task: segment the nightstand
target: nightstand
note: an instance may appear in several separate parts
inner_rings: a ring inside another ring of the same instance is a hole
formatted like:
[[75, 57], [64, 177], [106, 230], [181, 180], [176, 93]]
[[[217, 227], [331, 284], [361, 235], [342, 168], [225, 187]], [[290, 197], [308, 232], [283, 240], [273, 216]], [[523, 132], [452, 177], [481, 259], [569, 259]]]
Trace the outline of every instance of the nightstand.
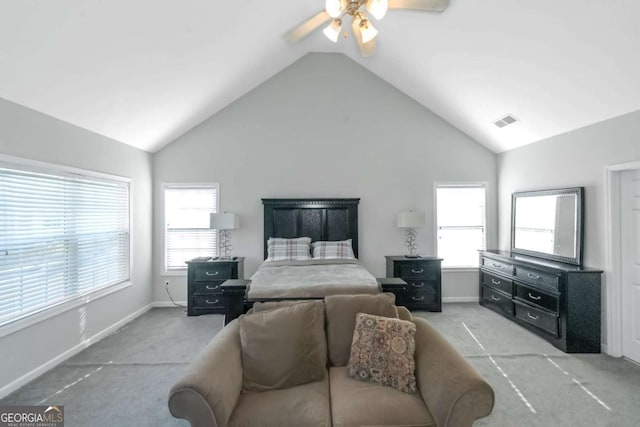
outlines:
[[386, 276], [392, 278], [399, 278], [406, 282], [406, 285], [381, 282], [382, 291], [393, 292], [396, 296], [396, 305], [402, 305], [411, 310], [442, 311], [441, 292], [441, 265], [442, 259], [433, 257], [409, 258], [402, 256], [386, 256]]
[[233, 259], [202, 261], [187, 261], [188, 269], [188, 300], [187, 314], [190, 316], [213, 313], [220, 313], [224, 314], [226, 311], [226, 300], [223, 296], [221, 287], [222, 283], [229, 279], [243, 279], [244, 275], [244, 256]]

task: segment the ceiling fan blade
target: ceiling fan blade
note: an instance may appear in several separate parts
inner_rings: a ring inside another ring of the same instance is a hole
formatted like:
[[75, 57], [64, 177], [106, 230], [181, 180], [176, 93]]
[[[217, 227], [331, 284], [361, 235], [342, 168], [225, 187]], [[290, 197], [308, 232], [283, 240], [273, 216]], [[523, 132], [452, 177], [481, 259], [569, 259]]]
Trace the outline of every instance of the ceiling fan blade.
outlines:
[[302, 39], [331, 19], [327, 12], [323, 10], [310, 18], [294, 29], [284, 37], [291, 42], [295, 42]]
[[359, 24], [361, 22], [357, 19], [353, 19], [352, 24], [352, 30], [353, 36], [358, 46], [363, 57], [367, 57], [371, 56], [375, 53], [376, 47], [376, 39], [374, 38], [366, 43], [362, 43], [362, 36]]
[[406, 9], [428, 11], [437, 12], [441, 12], [448, 8], [450, 1], [448, 0], [388, 0], [388, 9]]

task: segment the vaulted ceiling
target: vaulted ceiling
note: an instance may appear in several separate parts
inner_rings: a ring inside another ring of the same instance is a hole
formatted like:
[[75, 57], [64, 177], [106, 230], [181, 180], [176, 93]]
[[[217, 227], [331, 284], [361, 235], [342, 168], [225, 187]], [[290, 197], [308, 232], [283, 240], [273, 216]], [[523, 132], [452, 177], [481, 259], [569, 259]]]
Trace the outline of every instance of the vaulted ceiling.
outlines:
[[[362, 58], [350, 38], [333, 44], [318, 31], [295, 45], [284, 41], [283, 34], [324, 7], [324, 0], [233, 1], [185, 0], [0, 0], [0, 97], [153, 153], [309, 52], [340, 52], [357, 62], [497, 153], [640, 109], [640, 2], [632, 0], [546, 0], [524, 1], [502, 0], [451, 0], [451, 6], [442, 14], [394, 10], [374, 25], [378, 28], [378, 51], [374, 57]], [[510, 113], [520, 121], [501, 129], [492, 122]]]

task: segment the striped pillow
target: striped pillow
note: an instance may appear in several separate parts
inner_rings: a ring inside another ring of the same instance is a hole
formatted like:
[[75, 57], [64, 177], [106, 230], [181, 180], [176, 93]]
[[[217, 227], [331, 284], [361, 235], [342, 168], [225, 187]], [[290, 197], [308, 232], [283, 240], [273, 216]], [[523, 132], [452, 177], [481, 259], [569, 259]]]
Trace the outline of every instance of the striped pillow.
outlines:
[[313, 250], [313, 258], [322, 259], [356, 259], [352, 247], [352, 239], [341, 241], [317, 241], [312, 244]]
[[310, 250], [311, 238], [307, 237], [301, 237], [292, 239], [282, 238], [268, 238], [267, 245], [268, 254], [267, 261], [300, 260], [310, 260]]

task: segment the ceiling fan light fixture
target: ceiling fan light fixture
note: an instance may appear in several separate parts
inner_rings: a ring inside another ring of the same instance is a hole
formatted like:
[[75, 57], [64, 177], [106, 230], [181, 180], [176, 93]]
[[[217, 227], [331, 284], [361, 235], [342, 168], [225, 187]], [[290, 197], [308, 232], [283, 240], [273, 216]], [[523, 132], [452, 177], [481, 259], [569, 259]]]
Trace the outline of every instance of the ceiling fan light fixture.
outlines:
[[325, 28], [324, 28], [323, 32], [328, 39], [335, 43], [337, 43], [342, 27], [342, 21], [336, 18], [332, 20], [330, 24]]
[[378, 32], [373, 26], [368, 19], [364, 18], [366, 19], [361, 19], [359, 23], [362, 41], [364, 44], [372, 40], [377, 36]]
[[346, 7], [346, 0], [326, 0], [325, 5], [325, 9], [328, 15], [333, 18], [337, 18], [341, 16], [344, 11]]
[[368, 0], [366, 3], [366, 9], [369, 14], [378, 20], [382, 19], [385, 15], [388, 9], [388, 0]]

